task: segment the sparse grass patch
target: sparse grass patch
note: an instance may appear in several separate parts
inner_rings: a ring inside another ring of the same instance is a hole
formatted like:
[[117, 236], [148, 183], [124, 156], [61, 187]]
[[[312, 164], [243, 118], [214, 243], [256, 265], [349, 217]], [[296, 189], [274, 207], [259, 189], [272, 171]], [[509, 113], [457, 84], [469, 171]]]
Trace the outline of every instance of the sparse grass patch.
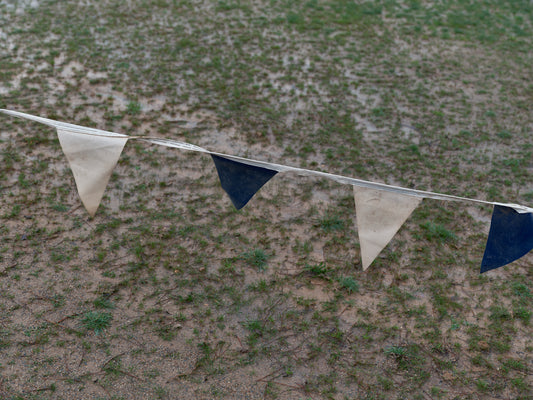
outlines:
[[343, 277], [339, 278], [339, 283], [341, 287], [349, 293], [355, 293], [359, 291], [359, 285], [357, 281], [352, 277]]
[[320, 219], [319, 224], [320, 227], [324, 232], [329, 233], [342, 230], [344, 229], [344, 221], [338, 215], [332, 214], [328, 212]]
[[421, 224], [421, 226], [424, 230], [424, 235], [427, 240], [432, 241], [436, 241], [434, 240], [441, 241], [441, 240], [448, 241], [453, 241], [457, 239], [456, 235], [452, 232], [440, 224], [436, 224], [432, 222], [426, 222]]
[[82, 326], [87, 330], [93, 332], [98, 335], [109, 327], [113, 316], [109, 313], [103, 312], [92, 311], [85, 313], [81, 321]]
[[306, 265], [304, 269], [307, 272], [312, 276], [326, 278], [330, 270], [325, 264], [326, 263], [320, 262], [322, 263], [310, 265]]
[[263, 249], [257, 249], [248, 251], [242, 254], [242, 256], [245, 262], [263, 272], [267, 267], [268, 263], [267, 262], [269, 257]]

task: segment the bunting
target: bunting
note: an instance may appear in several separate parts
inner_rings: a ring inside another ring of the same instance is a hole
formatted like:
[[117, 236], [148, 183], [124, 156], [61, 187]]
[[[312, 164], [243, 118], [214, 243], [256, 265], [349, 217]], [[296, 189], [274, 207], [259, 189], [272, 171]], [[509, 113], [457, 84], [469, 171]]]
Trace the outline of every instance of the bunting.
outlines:
[[358, 233], [361, 250], [361, 254], [363, 269], [365, 271], [393, 237], [411, 214], [421, 202], [422, 198], [354, 186], [354, 195]]
[[81, 135], [63, 128], [57, 128], [57, 134], [61, 147], [70, 165], [81, 200], [90, 215], [94, 217], [112, 172], [118, 161], [124, 147], [128, 139], [120, 137], [111, 137], [91, 135]]
[[520, 258], [529, 252], [533, 247], [533, 213], [524, 213], [520, 214], [511, 208], [499, 205], [495, 205], [493, 211], [490, 229], [480, 271], [482, 273], [495, 269], [508, 264]]
[[226, 191], [236, 209], [242, 209], [257, 192], [265, 184], [278, 172], [276, 171], [261, 167], [246, 164], [213, 154], [211, 155], [218, 173], [222, 188]]
[[94, 216], [102, 198], [106, 186], [127, 141], [134, 139], [167, 147], [209, 154], [212, 158], [222, 187], [238, 210], [244, 207], [259, 190], [279, 172], [292, 172], [299, 175], [320, 177], [353, 186], [358, 230], [363, 268], [367, 269], [424, 198], [445, 201], [457, 201], [491, 205], [494, 207], [489, 234], [481, 266], [481, 273], [506, 265], [520, 258], [533, 249], [533, 208], [517, 204], [493, 202], [395, 186], [352, 178], [320, 171], [316, 171], [218, 153], [191, 144], [168, 139], [131, 136], [66, 123], [15, 111], [0, 109], [0, 113], [35, 121], [55, 128], [63, 151], [71, 168], [81, 200], [90, 215]]

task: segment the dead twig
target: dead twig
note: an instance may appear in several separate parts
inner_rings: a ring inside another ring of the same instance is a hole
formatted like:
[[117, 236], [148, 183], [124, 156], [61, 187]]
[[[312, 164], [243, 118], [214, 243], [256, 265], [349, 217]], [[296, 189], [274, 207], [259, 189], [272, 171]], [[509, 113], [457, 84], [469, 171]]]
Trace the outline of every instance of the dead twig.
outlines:
[[82, 314], [83, 313], [76, 313], [74, 314], [68, 315], [55, 322], [51, 322], [54, 324], [58, 324], [70, 318], [78, 316]]
[[305, 386], [303, 384], [293, 385], [271, 380], [265, 381], [258, 380], [259, 382], [263, 382], [270, 383], [282, 386], [288, 387], [292, 389], [298, 390], [302, 390], [302, 392], [305, 388]]
[[16, 262], [12, 264], [8, 266], [7, 266], [1, 270], [0, 271], [0, 275], [5, 275], [10, 269], [15, 268], [18, 264], [18, 262]]
[[185, 373], [181, 373], [174, 376], [168, 379], [167, 382], [168, 383], [174, 380], [176, 380], [180, 378], [189, 376], [195, 373], [198, 368], [199, 368], [201, 364], [197, 361], [194, 367], [189, 372]]
[[72, 214], [72, 213], [80, 208], [81, 208], [82, 204], [79, 204], [79, 205], [73, 208], [67, 212], [68, 215]]
[[[120, 368], [113, 368], [113, 370], [119, 373], [141, 381], [145, 381], [146, 380], [136, 375], [124, 370]], [[100, 366], [100, 370], [105, 371], [105, 367], [111, 362], [123, 355], [127, 353], [127, 351], [118, 354], [112, 357], [105, 362]]]
[[101, 368], [99, 369], [104, 370], [107, 365], [111, 362], [118, 358], [119, 357], [127, 353], [127, 351], [124, 351], [124, 352], [117, 354], [114, 356], [110, 358], [99, 367]]

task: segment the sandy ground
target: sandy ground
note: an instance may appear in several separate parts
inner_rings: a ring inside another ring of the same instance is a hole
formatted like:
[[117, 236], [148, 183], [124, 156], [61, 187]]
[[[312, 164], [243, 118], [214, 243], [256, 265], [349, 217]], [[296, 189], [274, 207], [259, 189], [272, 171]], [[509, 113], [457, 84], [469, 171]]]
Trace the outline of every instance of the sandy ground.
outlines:
[[[0, 397], [8, 399], [265, 399], [443, 399], [526, 399], [532, 396], [531, 256], [481, 276], [478, 271], [490, 223], [491, 208], [425, 200], [366, 273], [361, 270], [352, 188], [312, 178], [280, 173], [263, 188], [244, 210], [236, 212], [220, 186], [212, 160], [204, 155], [131, 142], [125, 147], [95, 218], [89, 218], [77, 195], [72, 175], [52, 129], [37, 124], [2, 116], [0, 129]], [[437, 24], [437, 4], [397, 4], [334, 2], [182, 2], [150, 1], [106, 2], [0, 1], [0, 107], [127, 134], [173, 138], [222, 152], [416, 188], [490, 200], [528, 204], [532, 198], [530, 136], [532, 130], [531, 52], [526, 49], [532, 22], [523, 9], [501, 8], [501, 21], [473, 15], [487, 34], [500, 34], [494, 43], [473, 32], [479, 26], [468, 20], [470, 9], [457, 5], [463, 26], [451, 7]]]

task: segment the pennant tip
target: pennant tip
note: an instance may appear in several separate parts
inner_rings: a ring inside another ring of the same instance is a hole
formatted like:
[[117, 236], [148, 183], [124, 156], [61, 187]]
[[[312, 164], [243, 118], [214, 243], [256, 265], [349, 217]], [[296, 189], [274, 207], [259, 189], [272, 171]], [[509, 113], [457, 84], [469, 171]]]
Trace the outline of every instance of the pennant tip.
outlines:
[[231, 195], [231, 194], [226, 191], [226, 192], [230, 198], [231, 201], [236, 210], [240, 210], [246, 206], [251, 198], [247, 200], [244, 202], [234, 199]]
[[88, 207], [88, 206], [84, 204], [84, 206], [86, 210], [92, 219], [93, 218], [94, 218], [98, 208], [98, 206], [94, 207]]
[[373, 260], [363, 260], [362, 265], [363, 271], [366, 271], [370, 266]]

